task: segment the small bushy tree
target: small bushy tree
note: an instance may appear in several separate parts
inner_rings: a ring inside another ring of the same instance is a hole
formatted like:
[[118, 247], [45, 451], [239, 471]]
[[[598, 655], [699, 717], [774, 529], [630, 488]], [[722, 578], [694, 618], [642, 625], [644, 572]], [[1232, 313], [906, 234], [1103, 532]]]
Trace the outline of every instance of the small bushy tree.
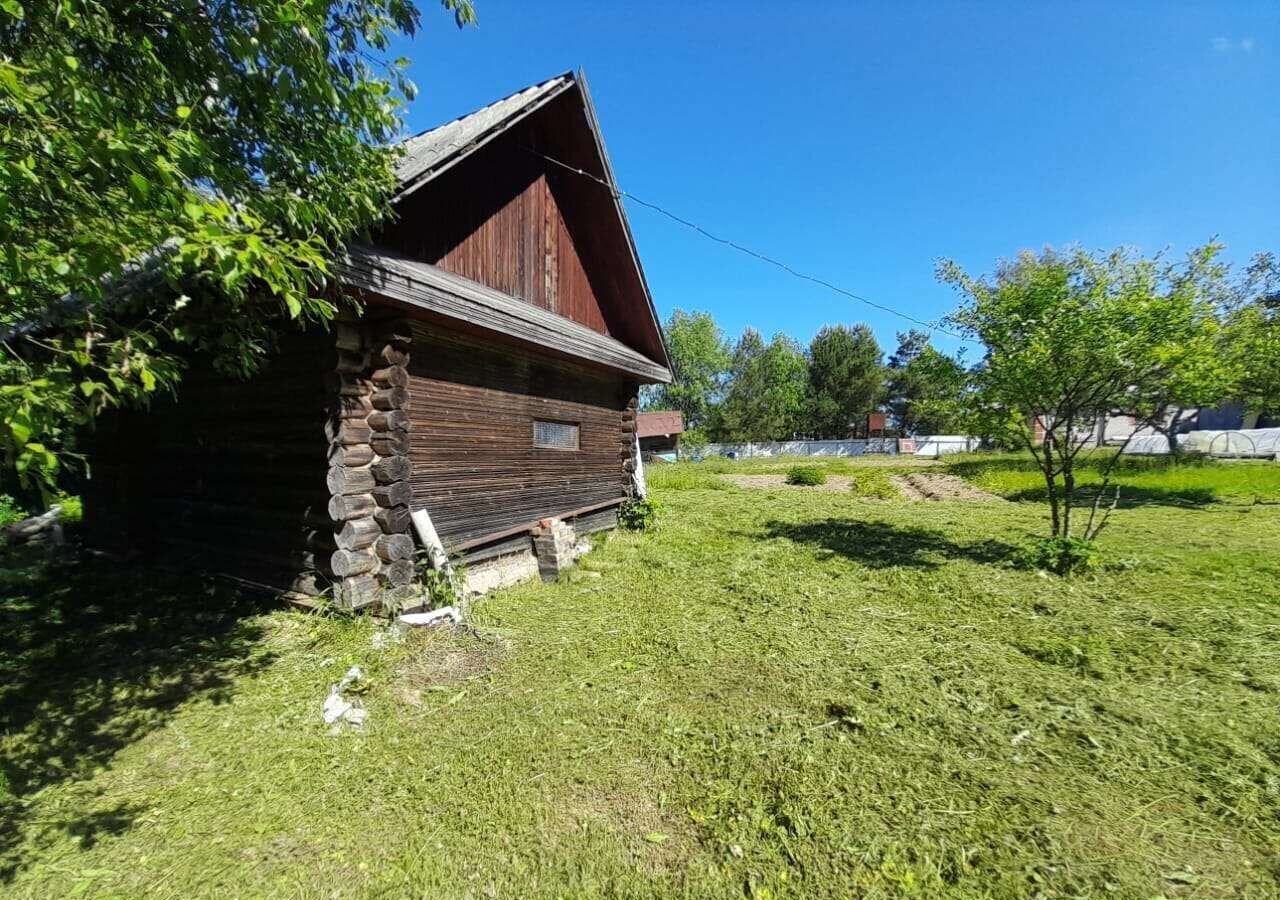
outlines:
[[1226, 324], [1226, 346], [1241, 376], [1234, 395], [1249, 411], [1272, 415], [1280, 414], [1280, 266], [1272, 253], [1257, 255], [1248, 268], [1229, 305]]
[[[1065, 541], [1075, 536], [1073, 514], [1077, 499], [1076, 468], [1081, 452], [1092, 444], [1097, 420], [1117, 408], [1132, 413], [1144, 425], [1164, 418], [1171, 403], [1193, 405], [1201, 398], [1220, 398], [1229, 392], [1235, 375], [1224, 353], [1216, 300], [1224, 273], [1215, 261], [1220, 248], [1212, 243], [1191, 253], [1182, 264], [1142, 258], [1122, 249], [1100, 256], [1082, 250], [1027, 252], [999, 264], [993, 275], [974, 279], [953, 262], [940, 263], [939, 278], [959, 290], [965, 302], [951, 320], [986, 346], [986, 356], [974, 375], [977, 402], [988, 419], [1004, 421], [1037, 463], [1047, 487], [1051, 537]], [[1118, 447], [1103, 466], [1104, 478], [1080, 537], [1091, 541], [1104, 525], [1111, 507], [1097, 515], [1115, 461], [1124, 448]], [[1035, 440], [1034, 425], [1043, 428], [1043, 439]]]
[[898, 335], [899, 345], [887, 364], [885, 405], [897, 430], [905, 435], [950, 434], [963, 429], [966, 423], [965, 395], [968, 382], [968, 373], [962, 362], [935, 349], [924, 332], [913, 330]]

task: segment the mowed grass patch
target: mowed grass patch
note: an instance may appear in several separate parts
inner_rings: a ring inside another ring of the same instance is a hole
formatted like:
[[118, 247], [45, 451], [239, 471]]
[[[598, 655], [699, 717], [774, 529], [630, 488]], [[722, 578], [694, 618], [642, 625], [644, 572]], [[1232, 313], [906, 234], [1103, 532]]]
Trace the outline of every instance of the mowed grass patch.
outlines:
[[723, 457], [713, 457], [702, 461], [653, 464], [646, 467], [646, 477], [658, 492], [685, 490], [759, 490], [734, 486], [724, 475], [785, 475], [796, 466], [814, 469], [826, 476], [846, 476], [852, 480], [848, 496], [887, 499], [900, 496], [892, 481], [893, 474], [928, 466], [929, 462], [917, 461], [910, 457], [882, 456], [858, 457], [809, 457], [779, 456], [746, 458], [734, 460]]
[[[375, 625], [236, 606], [192, 583], [190, 593], [156, 590], [117, 626], [89, 660], [73, 651], [73, 630], [56, 652], [21, 643], [9, 675], [23, 683], [29, 715], [7, 718], [3, 765], [21, 767], [4, 846], [6, 896], [86, 896], [783, 897], [1274, 896], [1280, 886], [1275, 810], [1280, 799], [1280, 644], [1273, 587], [1280, 575], [1280, 511], [1272, 506], [1120, 509], [1104, 540], [1127, 565], [1068, 582], [1008, 566], [1007, 557], [1044, 528], [1039, 504], [888, 502], [829, 493], [658, 486], [663, 520], [655, 533], [613, 535], [556, 585], [524, 584], [476, 604], [476, 635], [426, 634], [374, 650]], [[33, 568], [2, 582], [10, 630], [42, 610], [102, 601], [100, 571]], [[318, 718], [326, 687], [354, 662], [370, 671], [368, 729], [331, 737]], [[99, 736], [148, 708], [156, 713], [72, 767], [77, 743], [57, 742], [58, 768], [31, 747], [58, 713]], [[46, 680], [81, 687], [115, 674], [94, 719], [68, 705], [40, 706]], [[159, 611], [172, 642], [124, 640]], [[42, 652], [57, 657], [26, 680], [21, 660]], [[157, 705], [156, 690], [186, 671], [185, 689]], [[183, 612], [213, 617], [208, 628], [179, 629]], [[136, 662], [112, 671], [112, 645]]]

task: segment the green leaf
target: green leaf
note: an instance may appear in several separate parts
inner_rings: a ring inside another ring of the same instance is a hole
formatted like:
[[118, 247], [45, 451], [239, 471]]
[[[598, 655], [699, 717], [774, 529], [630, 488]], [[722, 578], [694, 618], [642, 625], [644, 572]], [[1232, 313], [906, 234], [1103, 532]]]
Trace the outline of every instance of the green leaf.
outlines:
[[179, 105], [176, 110], [177, 117], [181, 120], [186, 120], [192, 114], [192, 108], [185, 105]]
[[23, 19], [25, 14], [22, 5], [16, 0], [0, 0], [0, 9], [2, 9], [9, 15], [14, 18], [19, 20]]
[[300, 301], [293, 294], [285, 294], [285, 301], [291, 317], [296, 318], [301, 314], [302, 308]]
[[76, 57], [69, 55], [63, 56], [63, 61], [66, 67], [74, 71], [78, 70], [80, 64], [78, 59]]
[[145, 177], [138, 173], [134, 172], [129, 175], [129, 182], [137, 194], [144, 198], [150, 193], [150, 186]]
[[15, 442], [25, 444], [31, 436], [32, 430], [28, 423], [25, 419], [21, 420], [16, 418], [11, 420], [7, 423]]
[[664, 843], [669, 840], [669, 836], [666, 834], [658, 832], [652, 832], [644, 836], [644, 840], [649, 843], [658, 844]]

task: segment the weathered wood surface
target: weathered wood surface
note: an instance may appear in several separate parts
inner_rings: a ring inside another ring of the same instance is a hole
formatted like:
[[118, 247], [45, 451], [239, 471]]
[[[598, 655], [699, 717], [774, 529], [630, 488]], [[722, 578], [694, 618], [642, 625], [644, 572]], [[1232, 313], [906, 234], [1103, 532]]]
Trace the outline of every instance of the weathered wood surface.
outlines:
[[335, 535], [337, 549], [355, 550], [368, 547], [374, 544], [377, 539], [382, 536], [382, 531], [376, 520], [370, 516], [346, 521]]
[[[575, 86], [476, 151], [440, 177], [421, 185], [399, 204], [402, 215], [379, 235], [379, 242], [436, 265], [613, 336], [656, 360], [664, 359], [656, 318], [649, 308], [648, 293], [619, 201], [595, 182], [565, 170], [527, 151], [530, 146], [602, 178], [608, 178], [608, 164], [594, 130], [589, 98]], [[448, 217], [434, 214], [439, 209], [450, 209]]]
[[[408, 376], [404, 366], [396, 365], [378, 369], [371, 373], [370, 380], [377, 385], [384, 388], [397, 387], [405, 387], [408, 383]], [[384, 409], [390, 407], [379, 407]]]
[[387, 484], [408, 479], [412, 471], [412, 465], [410, 459], [406, 456], [388, 456], [380, 459], [370, 467], [377, 483]]
[[[619, 451], [623, 437], [621, 419], [635, 385], [549, 358], [489, 345], [475, 338], [421, 325], [415, 328], [413, 360], [410, 365], [410, 458], [412, 462], [413, 508], [427, 508], [442, 540], [449, 546], [626, 495], [627, 481]], [[534, 418], [580, 423], [580, 449], [576, 451], [533, 449], [532, 438]]]
[[410, 419], [404, 412], [398, 409], [376, 410], [368, 415], [368, 423], [376, 432], [410, 431]]
[[370, 444], [374, 432], [366, 421], [347, 419], [334, 421], [330, 421], [325, 424], [324, 432], [327, 438], [336, 442], [349, 445], [356, 444]]
[[402, 559], [412, 559], [414, 552], [414, 541], [408, 534], [388, 534], [377, 537], [375, 543], [375, 549], [380, 558], [385, 561], [392, 562]]
[[414, 575], [414, 567], [412, 561], [407, 559], [401, 559], [384, 565], [381, 573], [388, 583], [394, 586], [404, 586], [410, 584]]
[[[412, 201], [413, 214], [425, 214], [413, 229], [388, 229], [394, 244], [412, 255], [607, 334], [606, 317], [578, 253], [576, 243], [543, 168], [544, 162], [527, 153], [496, 154], [494, 166], [468, 166], [480, 180], [448, 179], [425, 189], [425, 195]], [[449, 216], [426, 215], [426, 209], [449, 209]]]
[[337, 495], [330, 498], [328, 505], [328, 513], [334, 521], [343, 521], [374, 514], [378, 504], [368, 493], [347, 496]]
[[377, 484], [372, 467], [333, 466], [329, 470], [326, 477], [326, 484], [332, 494], [355, 494], [368, 492]]
[[370, 443], [375, 452], [381, 456], [390, 456], [408, 453], [410, 446], [410, 441], [407, 433], [403, 432], [382, 433], [370, 437]]
[[380, 564], [378, 557], [371, 549], [354, 550], [338, 549], [333, 552], [330, 558], [330, 568], [335, 576], [342, 578], [376, 571]]
[[[389, 411], [403, 408], [408, 402], [408, 392], [404, 386], [395, 386], [376, 391], [372, 394], [371, 405], [379, 410]], [[394, 367], [394, 371], [406, 371], [401, 367]]]
[[399, 505], [390, 507], [379, 507], [372, 515], [386, 534], [400, 533], [408, 533], [410, 526], [410, 509], [408, 505]]
[[336, 444], [331, 447], [329, 454], [329, 462], [331, 466], [364, 466], [374, 461], [375, 454], [371, 444], [360, 444], [350, 445]]
[[371, 489], [369, 493], [378, 506], [385, 507], [392, 507], [409, 504], [412, 494], [410, 484], [406, 481], [399, 481], [384, 485], [378, 485]]

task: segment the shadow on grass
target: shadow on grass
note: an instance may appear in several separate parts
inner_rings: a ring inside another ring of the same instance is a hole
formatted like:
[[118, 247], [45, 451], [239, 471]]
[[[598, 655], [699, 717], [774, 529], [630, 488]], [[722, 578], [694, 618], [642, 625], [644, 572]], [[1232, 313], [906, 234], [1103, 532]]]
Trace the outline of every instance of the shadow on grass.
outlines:
[[[1209, 488], [1187, 487], [1166, 489], [1137, 487], [1121, 484], [1118, 508], [1137, 508], [1147, 506], [1203, 506], [1219, 502], [1220, 498], [1214, 490]], [[1047, 503], [1047, 492], [1044, 487], [1026, 489], [1006, 495], [1006, 499], [1016, 502], [1027, 501]], [[1096, 497], [1096, 489], [1089, 486], [1081, 488], [1072, 506], [1072, 510], [1091, 508]], [[1101, 504], [1108, 507], [1112, 495], [1109, 491]]]
[[902, 527], [880, 522], [871, 522], [852, 519], [829, 519], [803, 523], [771, 522], [766, 524], [765, 537], [786, 539], [799, 543], [815, 545], [842, 555], [869, 568], [878, 569], [897, 567], [936, 569], [947, 559], [963, 559], [984, 564], [1001, 563], [1011, 558], [1020, 549], [1008, 543], [992, 540], [957, 543], [938, 530], [916, 526]]
[[[1185, 485], [1162, 487], [1143, 487], [1126, 483], [1126, 476], [1184, 472], [1213, 467], [1213, 463], [1197, 458], [1187, 458], [1176, 462], [1164, 457], [1130, 457], [1119, 460], [1112, 476], [1120, 486], [1120, 508], [1167, 505], [1184, 506], [1203, 506], [1219, 502], [1223, 499], [1213, 487]], [[1038, 464], [1029, 458], [1008, 458], [995, 461], [987, 459], [951, 461], [947, 463], [947, 472], [980, 484], [983, 476], [992, 473], [1040, 473]], [[1099, 471], [1104, 459], [1086, 459], [1077, 464], [1078, 478], [1087, 480], [1079, 484], [1075, 506], [1088, 507], [1093, 503], [1100, 479]], [[1047, 502], [1047, 491], [1041, 482], [1033, 486], [1007, 493], [995, 487], [995, 491], [1011, 501]], [[1105, 502], [1109, 503], [1111, 494], [1109, 490]]]
[[225, 699], [233, 679], [266, 666], [272, 657], [260, 648], [261, 627], [248, 616], [261, 610], [260, 600], [224, 582], [179, 573], [159, 572], [67, 554], [54, 556], [29, 548], [0, 548], [0, 769], [8, 786], [0, 782], [0, 882], [9, 882], [24, 863], [23, 845], [34, 833], [63, 832], [89, 847], [102, 836], [125, 832], [143, 810], [126, 805], [103, 811], [70, 808], [65, 815], [36, 822], [25, 799], [52, 784], [85, 780], [126, 746], [165, 724], [181, 704], [197, 697]]

